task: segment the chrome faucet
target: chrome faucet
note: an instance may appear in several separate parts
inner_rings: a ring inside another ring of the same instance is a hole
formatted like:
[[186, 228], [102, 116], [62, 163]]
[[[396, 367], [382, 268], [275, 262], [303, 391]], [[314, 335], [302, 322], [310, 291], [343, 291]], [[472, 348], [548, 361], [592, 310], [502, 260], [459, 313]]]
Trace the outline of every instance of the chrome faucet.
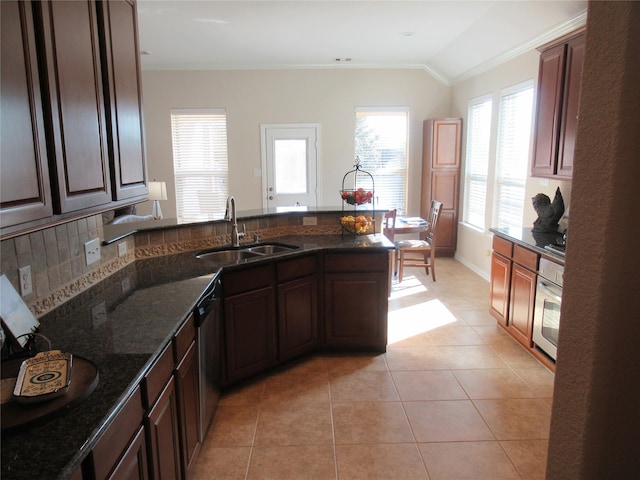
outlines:
[[227, 197], [225, 216], [224, 220], [232, 222], [232, 231], [231, 235], [232, 245], [233, 246], [238, 248], [240, 239], [246, 235], [246, 225], [243, 225], [243, 232], [239, 232], [237, 223], [236, 208], [235, 198], [232, 196]]

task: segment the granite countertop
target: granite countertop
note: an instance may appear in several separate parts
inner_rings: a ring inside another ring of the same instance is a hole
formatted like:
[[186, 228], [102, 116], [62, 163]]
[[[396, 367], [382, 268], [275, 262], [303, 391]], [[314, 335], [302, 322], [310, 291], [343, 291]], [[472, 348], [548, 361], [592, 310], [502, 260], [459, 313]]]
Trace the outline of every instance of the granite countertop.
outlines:
[[[200, 296], [221, 270], [222, 265], [196, 259], [193, 251], [136, 261], [38, 320], [42, 323], [39, 332], [52, 341], [52, 347], [89, 360], [99, 368], [99, 382], [94, 392], [79, 403], [66, 406], [42, 423], [21, 427], [14, 432], [2, 432], [2, 480], [65, 478], [82, 462], [116, 410], [133, 391], [155, 359], [193, 309]], [[346, 235], [292, 236], [280, 237], [263, 243], [282, 243], [300, 247], [296, 250], [277, 255], [280, 259], [320, 249], [352, 251], [359, 249], [393, 248], [393, 244], [381, 234], [360, 236]], [[246, 265], [276, 258], [269, 256], [231, 265], [224, 265], [225, 269], [242, 268]], [[37, 343], [38, 349], [47, 349]]]
[[555, 252], [544, 248], [548, 244], [562, 244], [562, 232], [555, 232], [545, 233], [532, 231], [532, 228], [490, 228], [490, 231], [499, 236], [551, 258], [563, 264], [565, 259], [564, 255]]

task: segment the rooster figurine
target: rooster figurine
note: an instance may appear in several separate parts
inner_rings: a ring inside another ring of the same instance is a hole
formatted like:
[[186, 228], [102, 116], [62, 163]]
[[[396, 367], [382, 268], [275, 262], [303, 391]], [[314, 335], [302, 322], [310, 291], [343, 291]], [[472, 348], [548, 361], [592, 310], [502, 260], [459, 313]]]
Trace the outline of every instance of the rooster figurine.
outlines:
[[535, 195], [532, 199], [533, 207], [539, 217], [534, 221], [532, 231], [537, 232], [543, 232], [548, 233], [557, 232], [559, 226], [559, 222], [565, 210], [563, 198], [558, 186], [553, 201], [546, 195], [542, 193]]

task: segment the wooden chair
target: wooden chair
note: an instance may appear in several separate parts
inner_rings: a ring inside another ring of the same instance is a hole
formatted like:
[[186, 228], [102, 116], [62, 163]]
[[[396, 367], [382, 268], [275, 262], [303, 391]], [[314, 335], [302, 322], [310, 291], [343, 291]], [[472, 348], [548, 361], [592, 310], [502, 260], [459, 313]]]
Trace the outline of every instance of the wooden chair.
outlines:
[[[396, 209], [386, 212], [383, 217], [382, 224], [382, 234], [392, 242], [394, 242], [395, 232], [395, 225], [397, 213]], [[391, 295], [392, 285], [392, 279], [395, 274], [395, 265], [396, 263], [395, 250], [390, 250], [389, 255], [389, 267], [388, 290], [388, 295]]]
[[383, 217], [382, 226], [382, 232], [384, 236], [388, 238], [392, 242], [394, 242], [394, 238], [395, 234], [394, 230], [396, 221], [397, 212], [396, 208], [385, 213]]
[[435, 257], [436, 231], [439, 217], [442, 207], [442, 203], [435, 200], [431, 202], [429, 217], [426, 219], [428, 223], [424, 240], [403, 240], [395, 242], [396, 250], [396, 267], [395, 269], [398, 273], [398, 281], [402, 282], [404, 267], [424, 267], [427, 274], [431, 268], [431, 275], [434, 282], [436, 281], [435, 270]]

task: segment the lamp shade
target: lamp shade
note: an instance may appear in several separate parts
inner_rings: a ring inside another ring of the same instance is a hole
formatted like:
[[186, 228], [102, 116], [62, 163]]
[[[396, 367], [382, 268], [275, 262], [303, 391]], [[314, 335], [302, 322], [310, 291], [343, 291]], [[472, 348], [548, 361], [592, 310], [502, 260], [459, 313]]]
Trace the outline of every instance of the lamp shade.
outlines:
[[149, 200], [167, 200], [166, 182], [160, 181], [152, 181], [148, 182], [149, 194]]

